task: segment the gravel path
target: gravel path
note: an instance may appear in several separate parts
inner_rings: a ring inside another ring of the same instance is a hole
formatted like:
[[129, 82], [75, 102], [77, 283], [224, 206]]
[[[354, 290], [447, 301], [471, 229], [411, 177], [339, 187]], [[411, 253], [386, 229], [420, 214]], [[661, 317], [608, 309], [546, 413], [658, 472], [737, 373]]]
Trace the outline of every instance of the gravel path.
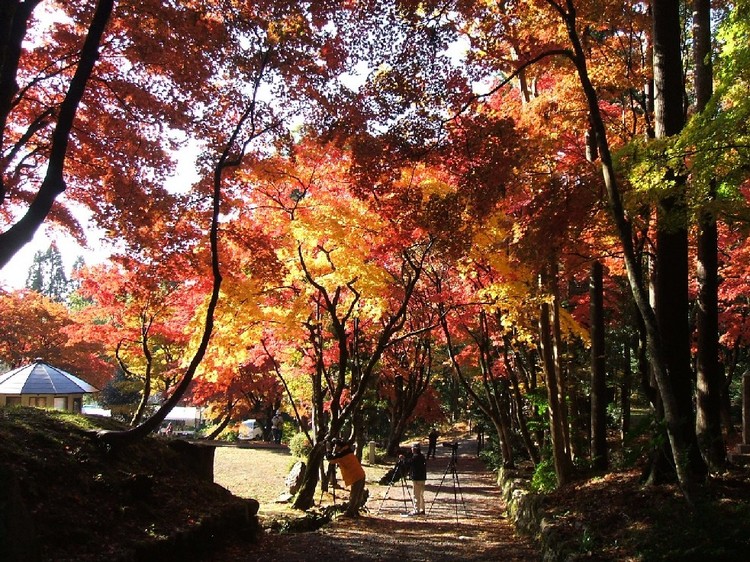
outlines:
[[[438, 447], [437, 458], [428, 460], [428, 477], [425, 496], [427, 511], [425, 516], [409, 517], [404, 514], [410, 509], [410, 494], [404, 499], [410, 488], [398, 481], [389, 486], [376, 483], [386, 468], [366, 467], [369, 493], [368, 511], [358, 519], [339, 518], [316, 532], [288, 534], [268, 534], [257, 544], [229, 545], [214, 553], [204, 562], [262, 560], [268, 562], [303, 562], [324, 559], [354, 561], [481, 561], [502, 560], [506, 562], [537, 561], [540, 557], [537, 550], [527, 539], [517, 536], [512, 525], [505, 519], [503, 502], [494, 477], [473, 454], [473, 445], [463, 443], [458, 449], [455, 476], [449, 466], [451, 447]], [[348, 491], [338, 491], [338, 500], [348, 496]]]

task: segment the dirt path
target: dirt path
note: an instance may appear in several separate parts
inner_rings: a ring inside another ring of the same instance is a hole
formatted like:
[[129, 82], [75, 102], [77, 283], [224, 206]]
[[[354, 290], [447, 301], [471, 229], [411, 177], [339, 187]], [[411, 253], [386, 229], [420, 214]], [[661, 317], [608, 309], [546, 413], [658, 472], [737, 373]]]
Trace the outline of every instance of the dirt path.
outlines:
[[[501, 560], [509, 562], [535, 561], [540, 559], [538, 552], [530, 542], [516, 535], [513, 526], [504, 518], [503, 503], [494, 477], [474, 455], [470, 445], [461, 445], [458, 451], [455, 479], [449, 467], [451, 448], [438, 447], [437, 458], [428, 462], [428, 477], [425, 495], [427, 510], [426, 516], [408, 517], [410, 494], [404, 502], [404, 487], [401, 481], [388, 485], [378, 485], [378, 481], [388, 467], [366, 467], [370, 498], [367, 504], [368, 512], [358, 519], [340, 518], [316, 532], [289, 534], [267, 534], [259, 544], [229, 545], [211, 556], [206, 562], [262, 560], [268, 562], [301, 562], [327, 558], [331, 560], [428, 561], [480, 561]], [[339, 491], [337, 501], [342, 501], [349, 496], [347, 491]]]

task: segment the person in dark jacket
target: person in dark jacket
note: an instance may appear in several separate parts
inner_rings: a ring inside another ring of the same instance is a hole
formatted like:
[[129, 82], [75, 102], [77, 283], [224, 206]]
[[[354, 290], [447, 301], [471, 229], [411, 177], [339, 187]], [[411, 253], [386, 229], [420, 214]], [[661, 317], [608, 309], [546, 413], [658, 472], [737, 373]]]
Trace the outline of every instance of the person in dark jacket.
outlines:
[[331, 440], [332, 450], [326, 454], [328, 462], [339, 466], [342, 478], [346, 486], [350, 486], [350, 494], [349, 503], [344, 514], [349, 517], [357, 517], [362, 500], [365, 486], [365, 473], [358, 458], [355, 454], [349, 443], [338, 439]]
[[399, 458], [409, 470], [409, 474], [413, 487], [414, 510], [409, 515], [425, 515], [425, 506], [424, 493], [427, 474], [426, 459], [422, 453], [419, 443], [414, 443], [411, 448], [412, 454], [408, 459], [400, 454]]

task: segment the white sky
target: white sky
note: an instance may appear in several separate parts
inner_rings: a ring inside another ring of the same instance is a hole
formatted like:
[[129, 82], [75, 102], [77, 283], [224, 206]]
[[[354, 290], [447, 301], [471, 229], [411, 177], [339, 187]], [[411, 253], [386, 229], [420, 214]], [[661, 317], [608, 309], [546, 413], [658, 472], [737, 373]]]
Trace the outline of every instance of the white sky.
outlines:
[[[69, 278], [73, 265], [79, 256], [83, 257], [87, 265], [93, 265], [106, 260], [107, 254], [101, 250], [85, 249], [81, 248], [72, 236], [60, 232], [46, 233], [43, 226], [37, 232], [33, 240], [16, 253], [7, 265], [0, 270], [0, 286], [10, 290], [24, 288], [29, 270], [33, 262], [33, 257], [37, 251], [46, 251], [54, 239], [60, 251], [66, 274]], [[96, 245], [94, 240], [89, 240], [92, 246]]]

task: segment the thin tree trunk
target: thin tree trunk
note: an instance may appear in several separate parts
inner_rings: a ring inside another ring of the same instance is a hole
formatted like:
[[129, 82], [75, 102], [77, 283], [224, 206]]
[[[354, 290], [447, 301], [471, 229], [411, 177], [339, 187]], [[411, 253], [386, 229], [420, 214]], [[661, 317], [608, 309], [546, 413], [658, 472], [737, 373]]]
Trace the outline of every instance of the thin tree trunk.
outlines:
[[[482, 387], [483, 391], [481, 394], [475, 391], [471, 381], [467, 379], [453, 349], [451, 334], [444, 308], [440, 304], [440, 323], [445, 337], [448, 354], [453, 370], [453, 378], [459, 383], [476, 405], [491, 422], [495, 427], [508, 428], [510, 423], [509, 416], [507, 410], [507, 401], [500, 398], [501, 389], [493, 382], [491, 368], [492, 361], [489, 337], [487, 332], [486, 315], [480, 314], [480, 336], [470, 333], [479, 348], [479, 357], [482, 376]], [[513, 467], [513, 457], [506, 430], [497, 432], [504, 466]], [[506, 411], [502, 412], [505, 406]]]
[[406, 419], [400, 417], [390, 433], [387, 444], [386, 451], [388, 456], [396, 456], [406, 428]]
[[206, 440], [212, 440], [218, 437], [221, 433], [229, 424], [231, 420], [232, 416], [232, 410], [234, 406], [235, 402], [230, 400], [227, 404], [224, 411], [222, 418], [218, 425], [214, 428], [210, 434], [206, 436]]
[[560, 418], [563, 441], [566, 458], [570, 460], [572, 453], [568, 406], [567, 400], [568, 396], [567, 371], [562, 362], [563, 355], [562, 350], [563, 344], [561, 335], [560, 318], [560, 295], [558, 285], [558, 264], [556, 260], [552, 263], [552, 273], [550, 281], [551, 289], [554, 299], [550, 308], [552, 329], [552, 337], [554, 361], [554, 367], [556, 372], [558, 404], [560, 409]]
[[621, 420], [620, 419], [621, 440], [623, 444], [630, 430], [631, 422], [631, 402], [630, 397], [632, 389], [631, 347], [630, 342], [626, 340], [624, 346], [624, 367], [621, 387], [620, 398]]
[[597, 261], [592, 266], [590, 292], [590, 324], [591, 346], [591, 456], [594, 467], [600, 470], [606, 470], [608, 466], [606, 411], [607, 404], [606, 391], [606, 366], [604, 324], [603, 303], [603, 269], [601, 263]]
[[572, 476], [572, 466], [566, 446], [564, 428], [565, 420], [562, 415], [557, 377], [557, 368], [554, 355], [550, 305], [544, 302], [541, 307], [539, 321], [540, 343], [540, 349], [546, 377], [550, 428], [550, 434], [552, 445], [553, 460], [558, 486], [562, 486], [569, 482]]
[[516, 368], [511, 363], [509, 352], [511, 348], [510, 337], [504, 336], [503, 356], [511, 384], [512, 395], [515, 407], [514, 409], [518, 425], [525, 447], [530, 458], [536, 466], [539, 462], [540, 458], [538, 449], [532, 439], [524, 413], [524, 400], [521, 393], [519, 379]]
[[146, 364], [144, 376], [144, 387], [141, 395], [141, 399], [130, 423], [131, 426], [136, 426], [141, 422], [145, 415], [151, 394], [152, 377], [153, 367], [153, 358], [149, 344], [149, 329], [154, 318], [149, 319], [141, 318], [141, 348]]
[[739, 357], [739, 341], [736, 341], [734, 346], [731, 349], [731, 359], [724, 361], [725, 369], [725, 379], [722, 386], [720, 399], [721, 403], [720, 409], [721, 413], [722, 426], [728, 437], [735, 437], [738, 433], [731, 415], [731, 401], [730, 390], [732, 381], [737, 368]]
[[254, 106], [250, 106], [239, 119], [214, 168], [211, 199], [211, 220], [209, 234], [212, 285], [203, 322], [203, 327], [198, 344], [181, 380], [176, 386], [174, 391], [156, 413], [139, 425], [127, 431], [98, 432], [98, 437], [101, 441], [114, 448], [137, 441], [158, 428], [172, 409], [182, 398], [189, 388], [206, 352], [213, 331], [215, 311], [220, 297], [223, 278], [221, 273], [219, 249], [219, 238], [221, 206], [221, 190], [224, 171], [241, 163], [242, 155], [232, 156], [244, 124], [251, 116]]

